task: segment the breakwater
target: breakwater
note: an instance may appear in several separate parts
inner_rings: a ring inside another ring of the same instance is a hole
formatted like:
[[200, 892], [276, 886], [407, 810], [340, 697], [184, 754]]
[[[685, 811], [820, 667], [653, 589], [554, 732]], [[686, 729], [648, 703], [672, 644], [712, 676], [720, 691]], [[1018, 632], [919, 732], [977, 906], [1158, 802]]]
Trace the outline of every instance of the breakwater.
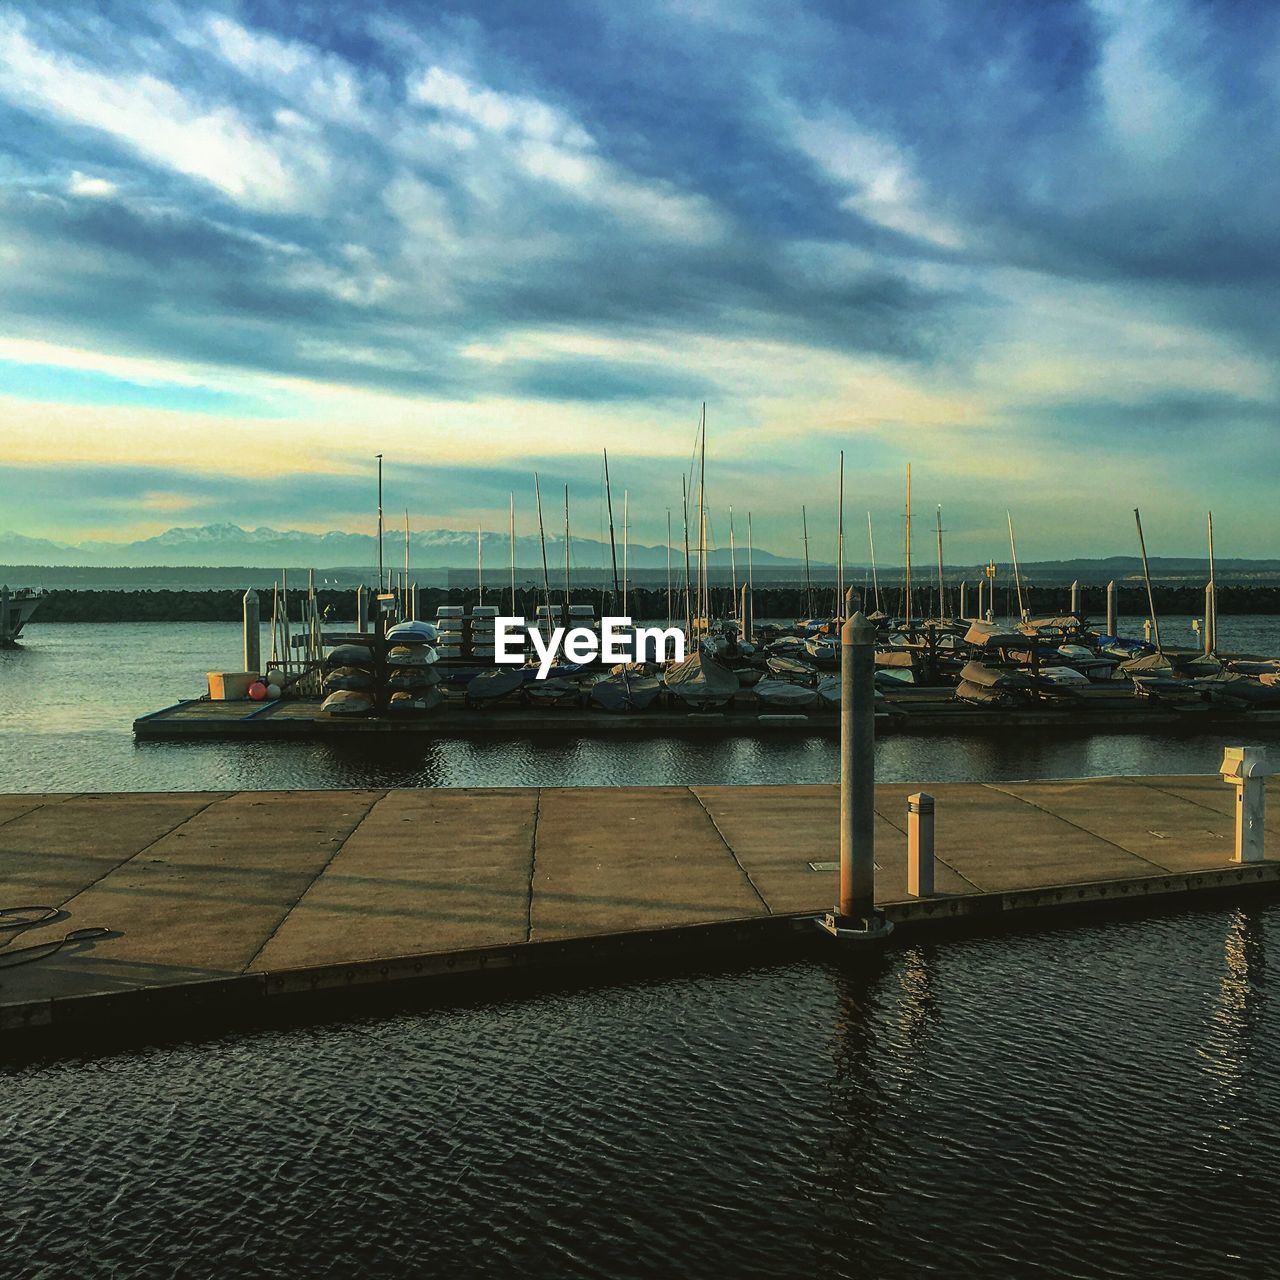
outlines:
[[[46, 592], [35, 620], [42, 624], [65, 622], [227, 622], [241, 620], [242, 592], [238, 590], [66, 590]], [[830, 614], [835, 604], [833, 588], [816, 586], [810, 597], [803, 587], [758, 587], [754, 593], [755, 616], [785, 618]], [[626, 613], [639, 620], [657, 620], [667, 617], [666, 589], [637, 588], [627, 593], [627, 610], [612, 592], [574, 590], [573, 602], [592, 605], [602, 614]], [[1280, 586], [1223, 586], [1218, 587], [1219, 615], [1259, 615], [1280, 613]], [[1196, 586], [1154, 586], [1155, 605], [1160, 614], [1199, 616], [1203, 612], [1204, 592]], [[431, 619], [440, 605], [469, 605], [478, 601], [475, 588], [419, 587], [419, 615]], [[1069, 590], [1059, 585], [1024, 585], [1023, 594], [1029, 609], [1038, 616], [1063, 612], [1069, 608]], [[1118, 587], [1121, 619], [1140, 620], [1149, 614], [1143, 585], [1126, 583]], [[354, 593], [348, 590], [321, 590], [316, 593], [322, 613], [339, 620], [354, 615]], [[1090, 617], [1105, 617], [1105, 587], [1083, 587], [1083, 608]], [[913, 613], [916, 617], [937, 614], [937, 588], [913, 592]], [[881, 586], [881, 602], [886, 612], [902, 612], [906, 601], [901, 587]], [[543, 598], [541, 592], [528, 587], [517, 590], [517, 607], [530, 617]], [[731, 613], [731, 590], [712, 588], [712, 612], [724, 617]], [[1017, 615], [1015, 592], [997, 588], [996, 601], [1009, 615]], [[508, 607], [509, 592], [486, 591], [485, 601]], [[673, 595], [673, 614], [683, 615], [683, 593]], [[294, 617], [303, 592], [290, 592]], [[948, 583], [948, 605], [954, 610], [956, 587]], [[264, 617], [270, 617], [270, 590], [263, 598]], [[976, 584], [970, 583], [970, 608], [976, 605]], [[854, 584], [861, 604], [862, 586]], [[874, 597], [865, 602], [874, 609]]]

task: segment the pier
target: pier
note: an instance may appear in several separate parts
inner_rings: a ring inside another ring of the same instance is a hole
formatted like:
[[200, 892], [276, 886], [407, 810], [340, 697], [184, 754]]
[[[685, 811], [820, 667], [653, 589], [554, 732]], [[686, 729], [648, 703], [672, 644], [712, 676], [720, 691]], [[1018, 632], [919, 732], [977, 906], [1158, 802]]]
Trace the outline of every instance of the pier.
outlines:
[[[323, 739], [353, 735], [376, 735], [478, 738], [548, 734], [556, 735], [751, 734], [782, 733], [838, 737], [840, 716], [834, 708], [782, 713], [763, 707], [744, 690], [722, 710], [699, 712], [677, 706], [655, 706], [638, 713], [616, 714], [585, 705], [534, 706], [514, 698], [481, 707], [467, 706], [456, 691], [442, 706], [424, 715], [333, 716], [321, 711], [319, 699], [287, 699], [271, 702], [184, 700], [137, 718], [131, 727], [138, 741], [194, 739]], [[1253, 708], [1238, 711], [1201, 704], [1185, 708], [1135, 697], [1130, 690], [1097, 685], [1071, 699], [1015, 708], [979, 707], [956, 700], [947, 688], [907, 687], [887, 694], [877, 706], [876, 734], [976, 732], [1017, 729], [1081, 732], [1252, 732], [1272, 734], [1280, 729], [1280, 709]]]
[[[202, 1027], [292, 1003], [291, 997], [542, 966], [587, 973], [613, 957], [643, 966], [666, 951], [706, 958], [804, 932], [836, 897], [838, 790], [834, 785], [0, 795], [0, 909], [46, 904], [58, 914], [36, 926], [0, 936], [0, 1043], [11, 1047], [41, 1027], [79, 1038], [102, 1026], [158, 1035], [180, 1018]], [[1219, 777], [1183, 776], [935, 786], [937, 858], [932, 896], [908, 894], [906, 784], [875, 788], [876, 902], [895, 926], [895, 943], [947, 923], [1036, 918], [1069, 910], [1083, 918], [1115, 902], [1178, 902], [1209, 892], [1255, 893], [1280, 884], [1280, 861], [1233, 862], [1236, 792]], [[1267, 830], [1274, 849], [1280, 837], [1279, 783], [1273, 778]], [[70, 931], [96, 927], [107, 934], [54, 946]]]

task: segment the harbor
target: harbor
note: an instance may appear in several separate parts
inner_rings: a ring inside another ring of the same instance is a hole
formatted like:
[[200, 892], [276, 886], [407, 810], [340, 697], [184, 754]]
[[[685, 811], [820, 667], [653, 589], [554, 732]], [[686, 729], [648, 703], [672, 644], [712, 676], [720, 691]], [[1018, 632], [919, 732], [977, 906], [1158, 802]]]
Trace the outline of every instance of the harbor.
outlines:
[[[0, 953], [0, 1027], [11, 1050], [30, 1033], [54, 1032], [73, 1045], [110, 1031], [147, 1039], [182, 1023], [200, 1034], [315, 996], [350, 997], [352, 990], [544, 969], [574, 972], [612, 962], [641, 977], [657, 957], [681, 956], [686, 965], [816, 938], [815, 919], [838, 898], [838, 787], [751, 786], [0, 795], [0, 905], [33, 904], [0, 916], [10, 942]], [[988, 931], [999, 919], [1027, 924], [1072, 913], [1090, 921], [1116, 904], [1163, 908], [1223, 895], [1251, 903], [1280, 885], [1280, 860], [1234, 857], [1235, 790], [1220, 777], [1176, 776], [932, 787], [937, 842], [930, 892], [909, 892], [909, 785], [879, 786], [874, 793], [875, 902], [905, 942], [964, 922]], [[1266, 838], [1280, 842], [1275, 782]]]

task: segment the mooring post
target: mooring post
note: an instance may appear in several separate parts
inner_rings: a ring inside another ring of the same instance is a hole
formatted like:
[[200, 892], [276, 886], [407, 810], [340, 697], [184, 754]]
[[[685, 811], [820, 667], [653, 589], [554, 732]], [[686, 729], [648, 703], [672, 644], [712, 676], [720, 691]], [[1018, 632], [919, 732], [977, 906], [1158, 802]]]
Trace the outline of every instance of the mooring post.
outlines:
[[747, 641], [751, 641], [754, 627], [753, 608], [753, 601], [749, 585], [744, 583], [741, 590], [740, 617], [742, 632], [742, 638]]
[[1071, 583], [1070, 598], [1070, 613], [1075, 616], [1079, 617], [1083, 617], [1082, 600], [1082, 590], [1081, 585], [1078, 580]]
[[984, 608], [984, 579], [979, 579], [977, 586], [977, 606], [975, 616], [980, 622], [985, 619]]
[[935, 801], [931, 795], [921, 792], [908, 796], [908, 858], [907, 893], [916, 897], [925, 897], [934, 895], [934, 859]]
[[1205, 610], [1203, 634], [1204, 652], [1207, 656], [1213, 654], [1216, 649], [1216, 593], [1214, 583], [1206, 584], [1205, 593]]
[[1275, 771], [1268, 760], [1265, 747], [1229, 747], [1224, 749], [1220, 772], [1224, 779], [1236, 787], [1234, 860], [1240, 863], [1262, 861], [1265, 856], [1265, 779]]
[[875, 908], [874, 857], [874, 749], [875, 726], [874, 683], [875, 627], [859, 610], [844, 623], [841, 634], [840, 863], [839, 898], [835, 909], [819, 922], [825, 930], [841, 940], [871, 940], [886, 937], [893, 927]]
[[261, 674], [260, 615], [260, 604], [258, 594], [251, 588], [243, 594], [243, 672]]
[[10, 594], [8, 586], [4, 585], [0, 590], [0, 644], [9, 644], [9, 606]]
[[855, 594], [853, 586], [851, 584], [846, 590], [844, 597], [844, 611], [842, 621], [852, 618], [856, 611], [855, 606]]
[[356, 595], [356, 605], [357, 631], [362, 632], [368, 631], [368, 598], [364, 586], [357, 586]]
[[411, 620], [418, 621], [419, 593], [418, 584], [415, 582], [410, 586], [409, 593], [409, 607], [410, 611], [409, 616]]
[[968, 615], [968, 589], [967, 582], [963, 581], [959, 584], [958, 597], [958, 615], [961, 620], [967, 619]]
[[1118, 635], [1118, 593], [1115, 581], [1109, 581], [1106, 590], [1106, 634], [1113, 636]]

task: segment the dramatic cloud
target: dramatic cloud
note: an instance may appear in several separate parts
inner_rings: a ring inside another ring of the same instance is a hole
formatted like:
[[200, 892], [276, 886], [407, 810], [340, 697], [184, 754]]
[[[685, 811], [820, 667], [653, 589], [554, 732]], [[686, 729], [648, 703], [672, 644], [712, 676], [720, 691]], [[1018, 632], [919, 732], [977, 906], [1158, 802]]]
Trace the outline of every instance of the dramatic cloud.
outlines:
[[[893, 545], [903, 463], [913, 459], [923, 500], [944, 502], [956, 554], [991, 555], [1006, 506], [1024, 505], [1026, 555], [1125, 549], [1124, 514], [1136, 503], [1190, 532], [1204, 506], [1240, 505], [1235, 551], [1270, 554], [1277, 532], [1264, 469], [1280, 422], [1277, 352], [1280, 12], [1272, 6], [1112, 0], [849, 7], [811, 0], [780, 12], [762, 0], [639, 0], [638, 4], [326, 5], [210, 3], [7, 5], [0, 0], [0, 503], [0, 528], [68, 539], [118, 520], [153, 533], [174, 522], [257, 520], [263, 503], [243, 477], [315, 475], [290, 489], [317, 506], [310, 527], [348, 523], [372, 453], [385, 452], [403, 474], [452, 476], [414, 490], [431, 524], [500, 519], [508, 487], [537, 464], [583, 486], [607, 444], [629, 478], [636, 529], [655, 539], [678, 498], [700, 403], [709, 400], [717, 530], [729, 498], [754, 510], [762, 541], [795, 551], [801, 501], [830, 517], [835, 455], [846, 449], [853, 504], [872, 509]], [[34, 502], [31, 469], [53, 461], [82, 469], [75, 503]], [[1107, 494], [1118, 510], [1081, 519]]]

